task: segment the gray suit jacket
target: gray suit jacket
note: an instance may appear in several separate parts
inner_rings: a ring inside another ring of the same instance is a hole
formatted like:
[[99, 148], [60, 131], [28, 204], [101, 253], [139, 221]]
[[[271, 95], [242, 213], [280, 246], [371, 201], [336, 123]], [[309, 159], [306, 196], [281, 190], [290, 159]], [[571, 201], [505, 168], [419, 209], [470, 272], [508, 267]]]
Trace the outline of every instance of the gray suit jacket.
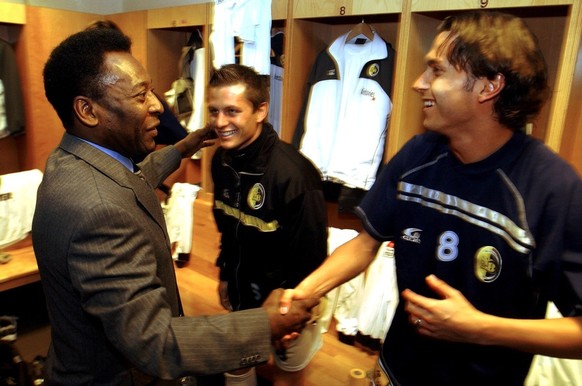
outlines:
[[166, 380], [188, 374], [213, 374], [266, 361], [270, 353], [270, 329], [266, 311], [258, 309], [209, 317], [180, 317], [181, 308], [168, 236], [162, 210], [152, 187], [158, 186], [180, 164], [180, 154], [173, 145], [149, 155], [140, 165], [144, 179], [130, 172], [120, 163], [106, 154], [73, 136], [65, 134], [59, 147], [50, 155], [39, 191], [32, 232], [33, 244], [38, 263], [52, 327], [52, 341], [46, 364], [46, 385], [131, 385], [133, 368]]

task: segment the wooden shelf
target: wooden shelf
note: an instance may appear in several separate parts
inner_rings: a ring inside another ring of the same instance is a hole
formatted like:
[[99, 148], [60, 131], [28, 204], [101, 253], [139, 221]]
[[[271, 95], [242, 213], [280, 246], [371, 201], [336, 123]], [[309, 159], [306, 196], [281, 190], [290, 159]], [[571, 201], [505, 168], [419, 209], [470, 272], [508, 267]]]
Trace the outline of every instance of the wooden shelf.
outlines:
[[173, 28], [205, 25], [208, 24], [208, 15], [207, 8], [210, 3], [202, 3], [176, 7], [160, 8], [158, 9], [148, 10], [147, 23], [147, 28], [150, 29]]
[[33, 251], [31, 238], [29, 237], [22, 241], [4, 250], [11, 256], [11, 260], [4, 264], [0, 265], [0, 292], [18, 287], [41, 280], [40, 279], [36, 259]]
[[403, 0], [368, 0], [364, 1], [354, 0], [329, 0], [325, 1], [301, 0], [296, 0], [293, 4], [293, 17], [298, 18], [327, 17], [335, 17], [359, 15], [388, 14], [386, 13], [400, 13], [402, 10]]
[[287, 19], [288, 11], [288, 1], [286, 0], [272, 0], [271, 9], [272, 20], [275, 21], [281, 20], [285, 20]]
[[26, 9], [24, 4], [10, 3], [0, 2], [0, 23], [21, 24], [25, 24], [26, 20]]
[[532, 7], [573, 4], [579, 0], [513, 0], [509, 1], [505, 0], [441, 0], [437, 1], [427, 0], [411, 0], [411, 12], [434, 11], [453, 11], [477, 9], [490, 9], [514, 7]]

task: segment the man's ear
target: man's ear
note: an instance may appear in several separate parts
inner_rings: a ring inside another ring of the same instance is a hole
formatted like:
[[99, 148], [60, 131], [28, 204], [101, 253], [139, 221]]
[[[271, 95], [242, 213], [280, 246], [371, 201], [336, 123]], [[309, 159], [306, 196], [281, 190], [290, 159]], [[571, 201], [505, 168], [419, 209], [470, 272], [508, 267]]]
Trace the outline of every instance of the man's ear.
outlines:
[[266, 119], [268, 115], [269, 107], [269, 103], [267, 102], [263, 102], [258, 106], [257, 111], [257, 122], [265, 122]]
[[505, 85], [505, 78], [502, 74], [498, 73], [491, 79], [482, 78], [483, 86], [479, 96], [479, 101], [484, 102], [490, 100], [494, 98], [504, 89]]
[[74, 104], [73, 106], [74, 112], [78, 119], [86, 126], [93, 127], [98, 124], [98, 120], [94, 105], [91, 99], [84, 97], [79, 96], [74, 99]]

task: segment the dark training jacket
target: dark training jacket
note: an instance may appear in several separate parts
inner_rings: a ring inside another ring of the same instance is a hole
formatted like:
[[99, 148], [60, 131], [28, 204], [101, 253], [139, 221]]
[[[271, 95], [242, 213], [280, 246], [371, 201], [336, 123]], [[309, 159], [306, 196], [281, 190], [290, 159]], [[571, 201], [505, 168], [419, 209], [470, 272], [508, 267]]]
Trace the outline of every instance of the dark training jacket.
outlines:
[[327, 230], [326, 209], [320, 174], [313, 164], [290, 145], [280, 140], [270, 124], [265, 123], [259, 138], [242, 150], [226, 150], [219, 148], [212, 160], [212, 175], [214, 182], [214, 216], [221, 235], [221, 250], [216, 263], [220, 270], [220, 279], [229, 282], [229, 297], [234, 310], [245, 309], [259, 306], [274, 288], [292, 288], [322, 263], [327, 254]]

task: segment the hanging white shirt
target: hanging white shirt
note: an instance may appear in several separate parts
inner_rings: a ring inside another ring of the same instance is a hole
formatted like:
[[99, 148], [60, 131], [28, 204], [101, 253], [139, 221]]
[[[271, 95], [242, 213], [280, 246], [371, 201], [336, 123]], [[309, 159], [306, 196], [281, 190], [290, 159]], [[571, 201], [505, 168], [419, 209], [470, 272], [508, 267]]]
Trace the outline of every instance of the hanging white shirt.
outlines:
[[271, 0], [215, 0], [214, 17], [210, 39], [212, 48], [213, 64], [214, 68], [218, 68], [223, 65], [235, 63], [235, 51], [234, 38], [238, 37], [243, 43], [242, 52], [240, 63], [253, 68], [260, 74], [269, 75], [270, 69]]

